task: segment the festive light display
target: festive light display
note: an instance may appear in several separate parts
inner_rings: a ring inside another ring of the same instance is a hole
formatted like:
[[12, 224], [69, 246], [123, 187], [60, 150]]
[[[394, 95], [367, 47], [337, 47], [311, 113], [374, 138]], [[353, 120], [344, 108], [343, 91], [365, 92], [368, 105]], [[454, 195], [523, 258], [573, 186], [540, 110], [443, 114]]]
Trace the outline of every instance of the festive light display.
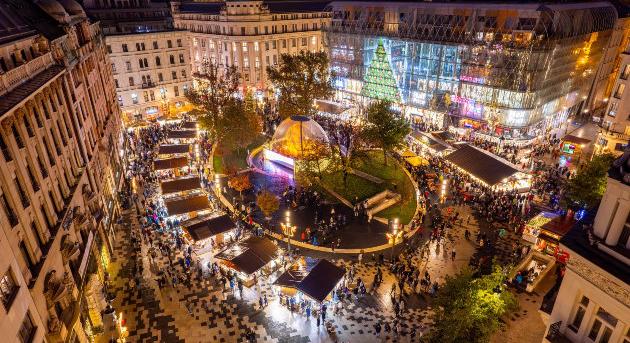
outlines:
[[396, 103], [401, 102], [396, 80], [394, 77], [382, 40], [379, 40], [377, 48], [375, 52], [375, 56], [367, 70], [361, 94], [370, 98], [387, 100]]

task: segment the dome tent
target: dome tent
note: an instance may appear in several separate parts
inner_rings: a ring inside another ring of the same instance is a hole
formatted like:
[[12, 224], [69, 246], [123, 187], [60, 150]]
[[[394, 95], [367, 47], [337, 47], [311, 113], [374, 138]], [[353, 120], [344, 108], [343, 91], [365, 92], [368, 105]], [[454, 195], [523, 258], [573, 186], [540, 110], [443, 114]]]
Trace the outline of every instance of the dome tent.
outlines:
[[308, 117], [295, 115], [288, 118], [281, 122], [277, 128], [271, 141], [271, 150], [279, 153], [285, 156], [298, 159], [309, 153], [315, 147], [328, 145], [328, 137], [322, 127], [315, 121]]

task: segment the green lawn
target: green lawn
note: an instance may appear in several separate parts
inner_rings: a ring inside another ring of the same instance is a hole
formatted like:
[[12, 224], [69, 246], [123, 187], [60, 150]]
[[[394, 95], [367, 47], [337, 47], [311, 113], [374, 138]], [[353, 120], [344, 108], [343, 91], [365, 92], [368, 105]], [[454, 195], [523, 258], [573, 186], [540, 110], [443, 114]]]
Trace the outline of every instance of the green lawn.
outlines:
[[347, 175], [346, 183], [344, 186], [343, 177], [343, 172], [340, 171], [335, 173], [326, 175], [322, 178], [322, 182], [328, 187], [352, 203], [356, 203], [354, 200], [356, 196], [361, 201], [378, 193], [384, 189], [382, 186], [352, 174]]
[[384, 166], [384, 157], [381, 151], [369, 151], [365, 157], [358, 157], [353, 163], [353, 168], [357, 169], [385, 180], [385, 183], [378, 186], [385, 187], [402, 195], [401, 202], [376, 214], [376, 216], [387, 218], [393, 218], [398, 217], [402, 223], [409, 223], [413, 217], [417, 206], [416, 201], [415, 190], [411, 181], [400, 165], [392, 158], [388, 158], [388, 165]]
[[254, 139], [254, 141], [245, 148], [239, 150], [225, 151], [219, 146], [213, 157], [213, 167], [216, 173], [225, 174], [227, 170], [237, 171], [248, 168], [247, 161], [246, 162], [248, 152], [261, 145], [265, 142], [266, 138], [264, 135], [260, 135]]

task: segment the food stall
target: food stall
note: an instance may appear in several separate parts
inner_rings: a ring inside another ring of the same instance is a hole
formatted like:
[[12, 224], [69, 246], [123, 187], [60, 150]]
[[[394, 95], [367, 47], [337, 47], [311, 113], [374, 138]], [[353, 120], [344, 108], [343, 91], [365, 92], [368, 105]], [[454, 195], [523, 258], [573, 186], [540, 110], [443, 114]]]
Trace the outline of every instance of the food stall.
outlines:
[[187, 195], [198, 194], [202, 192], [199, 175], [194, 175], [192, 176], [188, 176], [165, 180], [161, 181], [160, 186], [162, 197], [165, 199], [176, 196], [183, 196]]
[[531, 244], [535, 250], [554, 256], [558, 253], [560, 239], [575, 225], [576, 221], [572, 215], [564, 215], [556, 213], [543, 211], [534, 217], [526, 224], [522, 236], [523, 240]]
[[208, 198], [205, 194], [195, 194], [197, 195], [181, 196], [176, 196], [164, 200], [164, 204], [169, 217], [174, 217], [180, 221], [195, 217], [199, 215], [207, 213], [211, 210]]
[[193, 144], [197, 137], [197, 130], [193, 129], [192, 130], [188, 129], [189, 130], [169, 130], [167, 133], [167, 139], [169, 143], [176, 144]]
[[289, 297], [296, 297], [299, 303], [303, 300], [321, 303], [328, 300], [332, 300], [332, 294], [342, 281], [345, 275], [345, 269], [337, 266], [325, 259], [319, 259], [308, 257], [301, 257], [282, 274], [275, 280], [274, 285], [279, 294]]
[[161, 144], [158, 150], [158, 155], [162, 156], [163, 155], [168, 155], [166, 156], [175, 155], [179, 155], [184, 154], [188, 155], [192, 152], [190, 144]]
[[[194, 218], [181, 222], [181, 226], [184, 232], [184, 237], [195, 245], [198, 250], [197, 254], [205, 253], [209, 248], [210, 250], [216, 245], [220, 245], [225, 241], [235, 238], [237, 225], [227, 214], [216, 212], [210, 214], [198, 216]], [[214, 242], [210, 244], [207, 243]]]
[[169, 158], [158, 158], [153, 161], [153, 169], [156, 173], [159, 178], [166, 175], [172, 175], [177, 176], [189, 173], [191, 169], [188, 157], [184, 156], [179, 157]]
[[214, 257], [220, 261], [221, 267], [229, 270], [235, 273], [236, 277], [247, 287], [253, 286], [255, 282], [255, 275], [262, 274], [269, 275], [279, 266], [279, 259], [278, 248], [275, 243], [268, 238], [253, 236], [243, 241], [239, 242], [220, 252]]

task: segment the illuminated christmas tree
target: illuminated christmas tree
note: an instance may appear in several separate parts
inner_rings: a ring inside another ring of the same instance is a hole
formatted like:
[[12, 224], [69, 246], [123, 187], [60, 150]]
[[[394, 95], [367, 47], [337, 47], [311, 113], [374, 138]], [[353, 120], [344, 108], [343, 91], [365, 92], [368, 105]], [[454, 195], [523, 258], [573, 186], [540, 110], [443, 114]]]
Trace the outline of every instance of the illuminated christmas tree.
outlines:
[[364, 96], [376, 99], [384, 99], [396, 103], [400, 102], [400, 97], [398, 91], [397, 83], [388, 59], [382, 40], [379, 40], [377, 48], [375, 52], [375, 56], [368, 68], [364, 81], [364, 85], [361, 94]]

